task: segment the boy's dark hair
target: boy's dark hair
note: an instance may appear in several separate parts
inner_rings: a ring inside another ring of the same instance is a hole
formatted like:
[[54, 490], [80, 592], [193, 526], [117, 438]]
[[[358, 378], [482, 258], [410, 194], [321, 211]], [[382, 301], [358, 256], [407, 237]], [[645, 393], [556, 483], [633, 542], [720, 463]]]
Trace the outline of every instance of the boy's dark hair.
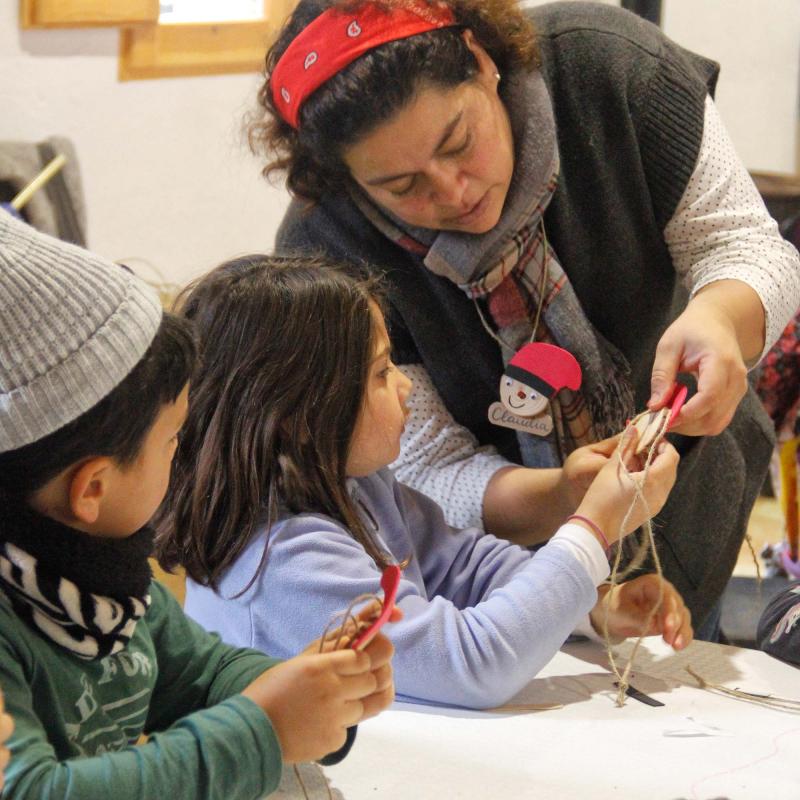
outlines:
[[90, 457], [105, 456], [112, 457], [122, 465], [131, 464], [137, 457], [147, 434], [163, 406], [174, 401], [191, 377], [196, 362], [196, 349], [190, 322], [175, 315], [165, 312], [155, 337], [142, 358], [124, 380], [96, 405], [71, 422], [43, 438], [21, 448], [0, 454], [0, 488], [19, 497], [27, 497], [65, 469]]
[[[375, 300], [374, 281], [354, 277], [346, 270], [310, 258], [251, 255], [225, 263], [187, 289], [181, 310], [196, 326], [203, 362], [190, 388], [190, 408], [173, 465], [170, 489], [157, 517], [156, 555], [166, 570], [182, 565], [192, 580], [216, 589], [222, 576], [261, 527], [269, 529], [281, 511], [323, 513], [341, 522], [381, 567], [388, 561], [365, 528], [347, 490], [345, 468], [351, 440], [364, 395], [374, 340], [370, 301]], [[260, 564], [246, 590], [266, 563], [266, 547]]]
[[[285, 172], [287, 185], [292, 194], [314, 201], [345, 188], [350, 176], [342, 152], [403, 108], [425, 84], [447, 90], [471, 79], [479, 72], [476, 60], [464, 41], [463, 30], [469, 28], [503, 74], [513, 67], [532, 69], [540, 63], [533, 27], [515, 0], [436, 0], [451, 7], [458, 25], [388, 42], [362, 55], [318, 88], [301, 106], [297, 131], [282, 119], [274, 103], [269, 78], [278, 61], [294, 38], [313, 20], [330, 7], [356, 8], [362, 3], [351, 0], [300, 0], [266, 55], [266, 78], [258, 93], [259, 112], [249, 125], [249, 139], [252, 152], [265, 155], [268, 161], [262, 172], [267, 177], [276, 172]], [[403, 0], [378, 0], [377, 5], [402, 4]]]

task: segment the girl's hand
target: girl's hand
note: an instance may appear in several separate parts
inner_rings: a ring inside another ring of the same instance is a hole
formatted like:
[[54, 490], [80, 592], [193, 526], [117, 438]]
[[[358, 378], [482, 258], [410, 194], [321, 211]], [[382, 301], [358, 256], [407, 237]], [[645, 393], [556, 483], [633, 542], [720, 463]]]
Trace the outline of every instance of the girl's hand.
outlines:
[[[643, 634], [647, 636], [661, 634], [665, 642], [677, 650], [682, 650], [694, 639], [690, 612], [686, 607], [680, 594], [670, 582], [653, 574], [647, 574], [612, 588], [606, 584], [598, 588], [599, 600], [590, 614], [592, 625], [598, 633], [603, 634], [604, 615], [608, 614], [607, 623], [610, 638], [626, 638]], [[663, 592], [661, 606], [654, 615], [647, 629], [643, 630], [645, 620], [659, 601], [659, 584]]]
[[2, 791], [4, 784], [4, 771], [10, 760], [10, 751], [3, 745], [10, 737], [13, 732], [14, 726], [13, 720], [11, 716], [5, 712], [2, 692], [0, 692], [0, 791]]
[[618, 445], [620, 436], [619, 435], [578, 448], [571, 453], [564, 462], [558, 487], [565, 502], [565, 507], [570, 514], [576, 509], [583, 499], [593, 480], [613, 455]]
[[[646, 506], [637, 495], [635, 481], [640, 484], [644, 477], [642, 460], [634, 454], [639, 434], [630, 426], [623, 435], [623, 442], [620, 457], [631, 474], [626, 474], [616, 456], [610, 458], [594, 480], [576, 513], [588, 518], [601, 528], [610, 544], [633, 531], [662, 508], [676, 480], [679, 457], [677, 451], [666, 440], [659, 443], [650, 465], [642, 491]], [[623, 531], [621, 529], [626, 513], [633, 506]]]
[[759, 357], [763, 343], [763, 307], [753, 291], [736, 281], [718, 281], [706, 287], [695, 296], [681, 315], [666, 329], [657, 346], [651, 380], [652, 394], [647, 406], [653, 411], [664, 406], [679, 371], [696, 375], [698, 391], [681, 410], [672, 429], [687, 435], [717, 435], [727, 427], [747, 389], [745, 359]]

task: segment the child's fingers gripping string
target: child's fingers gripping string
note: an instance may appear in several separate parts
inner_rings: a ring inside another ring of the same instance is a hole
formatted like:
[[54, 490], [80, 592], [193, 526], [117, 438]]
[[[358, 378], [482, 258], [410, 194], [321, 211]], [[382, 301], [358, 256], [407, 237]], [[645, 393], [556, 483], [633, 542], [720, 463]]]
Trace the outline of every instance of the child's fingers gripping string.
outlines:
[[[382, 608], [382, 602], [375, 594], [361, 594], [353, 599], [347, 609], [334, 615], [329, 622], [319, 640], [319, 653], [348, 648], [361, 632], [367, 628], [380, 615]], [[368, 601], [368, 604], [357, 613], [354, 613], [354, 608], [360, 604]]]

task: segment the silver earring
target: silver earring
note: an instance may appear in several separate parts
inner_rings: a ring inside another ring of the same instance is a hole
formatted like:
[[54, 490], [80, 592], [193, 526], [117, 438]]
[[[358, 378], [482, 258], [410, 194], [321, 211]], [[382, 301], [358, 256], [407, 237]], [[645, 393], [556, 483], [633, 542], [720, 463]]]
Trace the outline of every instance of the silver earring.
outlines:
[[499, 72], [495, 72], [494, 75], [494, 77], [498, 82], [501, 78], [501, 76]]

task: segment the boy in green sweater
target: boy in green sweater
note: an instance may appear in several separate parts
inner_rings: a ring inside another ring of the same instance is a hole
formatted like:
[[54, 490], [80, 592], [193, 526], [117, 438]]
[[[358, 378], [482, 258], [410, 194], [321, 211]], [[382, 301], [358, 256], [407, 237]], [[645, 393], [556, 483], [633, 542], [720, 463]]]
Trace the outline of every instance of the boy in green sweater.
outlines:
[[148, 561], [153, 534], [146, 524], [165, 494], [177, 438], [187, 410], [188, 383], [195, 359], [194, 342], [185, 322], [162, 311], [154, 293], [123, 268], [44, 235], [0, 212], [0, 686], [16, 727], [8, 742], [12, 758], [5, 771], [5, 798], [57, 799], [259, 798], [277, 788], [283, 763], [342, 756], [352, 741], [352, 725], [386, 707], [393, 698], [390, 642], [379, 635], [365, 651], [317, 652], [318, 645], [282, 664], [255, 651], [231, 648], [186, 618], [175, 599], [151, 577]]

